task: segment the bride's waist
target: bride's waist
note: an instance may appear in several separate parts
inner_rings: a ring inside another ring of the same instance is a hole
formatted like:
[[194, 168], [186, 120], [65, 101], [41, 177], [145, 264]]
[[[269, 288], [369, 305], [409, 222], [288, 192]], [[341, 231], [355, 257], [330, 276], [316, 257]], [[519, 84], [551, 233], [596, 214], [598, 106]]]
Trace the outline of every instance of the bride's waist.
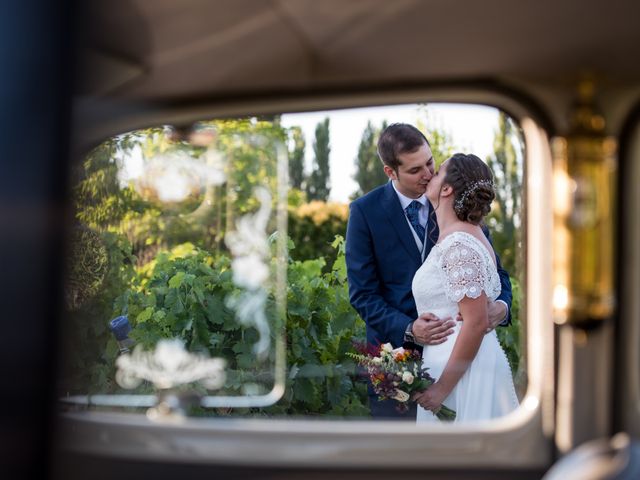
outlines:
[[456, 309], [452, 309], [449, 307], [444, 307], [440, 308], [426, 308], [418, 309], [418, 315], [427, 314], [435, 315], [438, 318], [442, 320], [449, 319], [454, 319], [458, 316], [458, 311], [456, 307]]
[[[451, 352], [464, 323], [463, 321], [456, 321], [456, 323], [452, 329], [452, 333], [446, 337], [446, 341], [440, 344], [434, 345], [423, 345], [423, 358], [429, 355], [440, 356], [444, 355], [448, 356]], [[497, 336], [494, 329], [483, 336], [481, 344], [481, 348], [486, 344], [497, 343]]]
[[435, 345], [423, 345], [423, 356], [424, 358], [427, 354], [432, 355], [448, 355], [452, 350], [456, 340], [460, 332], [461, 327], [460, 322], [456, 322], [456, 325], [451, 329], [452, 333], [446, 337], [446, 340], [442, 343]]

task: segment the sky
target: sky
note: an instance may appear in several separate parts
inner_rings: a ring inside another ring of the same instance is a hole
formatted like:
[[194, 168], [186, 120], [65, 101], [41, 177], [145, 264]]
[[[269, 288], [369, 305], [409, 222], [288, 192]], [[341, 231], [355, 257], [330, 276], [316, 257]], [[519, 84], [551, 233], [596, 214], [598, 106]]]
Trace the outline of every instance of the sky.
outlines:
[[300, 126], [305, 136], [306, 144], [305, 158], [306, 166], [306, 174], [310, 172], [313, 159], [313, 145], [316, 125], [326, 117], [330, 117], [330, 161], [331, 185], [330, 200], [347, 203], [352, 192], [357, 191], [357, 185], [353, 178], [355, 171], [355, 161], [362, 134], [369, 120], [378, 128], [386, 118], [388, 123], [402, 122], [416, 125], [420, 118], [427, 129], [425, 133], [428, 139], [429, 127], [445, 132], [451, 137], [455, 151], [462, 151], [475, 154], [484, 160], [492, 152], [494, 134], [498, 127], [498, 110], [492, 107], [463, 104], [442, 104], [430, 103], [427, 107], [416, 105], [406, 105], [337, 110], [320, 112], [285, 114], [280, 117], [283, 127]]

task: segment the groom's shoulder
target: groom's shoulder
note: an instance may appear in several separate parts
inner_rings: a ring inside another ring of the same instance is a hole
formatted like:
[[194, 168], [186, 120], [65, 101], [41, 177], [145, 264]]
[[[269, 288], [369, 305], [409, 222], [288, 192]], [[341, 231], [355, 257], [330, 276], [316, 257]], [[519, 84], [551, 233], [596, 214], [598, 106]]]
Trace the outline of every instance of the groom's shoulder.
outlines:
[[382, 201], [385, 196], [388, 184], [384, 184], [374, 189], [362, 196], [352, 202], [351, 206], [357, 206], [363, 208], [370, 206], [377, 206]]

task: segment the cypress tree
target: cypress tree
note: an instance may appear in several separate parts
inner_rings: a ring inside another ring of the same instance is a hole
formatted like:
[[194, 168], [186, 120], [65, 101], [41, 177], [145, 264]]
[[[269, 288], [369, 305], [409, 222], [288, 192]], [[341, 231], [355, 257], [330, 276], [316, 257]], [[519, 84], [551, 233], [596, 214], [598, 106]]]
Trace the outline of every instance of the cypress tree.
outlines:
[[292, 144], [293, 149], [289, 153], [289, 175], [290, 187], [302, 190], [304, 181], [304, 162], [306, 143], [302, 130], [299, 126], [295, 126], [290, 129]]
[[388, 179], [384, 172], [382, 163], [377, 154], [377, 141], [381, 131], [385, 129], [387, 125], [386, 120], [383, 124], [381, 129], [376, 129], [369, 121], [362, 135], [357, 156], [355, 160], [356, 170], [354, 177], [359, 186], [359, 190], [355, 193], [355, 197], [360, 196], [385, 183]]
[[318, 200], [327, 201], [331, 189], [330, 180], [330, 166], [329, 162], [330, 148], [330, 136], [329, 131], [330, 119], [327, 117], [316, 126], [315, 134], [315, 138], [313, 146], [314, 154], [313, 168], [307, 183], [307, 196], [309, 200]]

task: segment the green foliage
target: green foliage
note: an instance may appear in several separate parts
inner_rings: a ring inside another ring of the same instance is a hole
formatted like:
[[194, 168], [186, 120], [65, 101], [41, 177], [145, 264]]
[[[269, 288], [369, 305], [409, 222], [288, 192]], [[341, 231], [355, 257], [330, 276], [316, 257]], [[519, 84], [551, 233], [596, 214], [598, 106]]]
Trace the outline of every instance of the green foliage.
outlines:
[[329, 119], [328, 117], [316, 126], [315, 135], [315, 139], [313, 147], [314, 153], [314, 160], [312, 172], [307, 181], [307, 196], [309, 200], [320, 200], [327, 201], [331, 189], [330, 180], [330, 166], [329, 161], [330, 149]]
[[[352, 349], [352, 338], [364, 339], [364, 325], [349, 303], [343, 238], [338, 236], [332, 245], [337, 251], [337, 259], [328, 273], [322, 273], [325, 263], [324, 259], [289, 262], [288, 271], [286, 329], [288, 374], [285, 398], [275, 406], [251, 412], [263, 415], [368, 415], [366, 390], [363, 384], [354, 381], [355, 365], [345, 354]], [[238, 292], [232, 281], [229, 258], [223, 255], [215, 257], [187, 243], [169, 253], [162, 253], [140, 271], [141, 280], [136, 288], [131, 288], [117, 299], [116, 306], [122, 313], [127, 313], [133, 328], [130, 337], [149, 350], [161, 339], [181, 338], [190, 351], [203, 351], [226, 359], [233, 378], [226, 389], [238, 393], [240, 379], [254, 374], [255, 360], [251, 347], [256, 338], [256, 332], [239, 324], [224, 300]], [[274, 309], [267, 312], [274, 323]]]
[[158, 251], [167, 250], [186, 241], [193, 241], [201, 248], [216, 252], [227, 250], [223, 240], [226, 232], [234, 227], [235, 218], [256, 208], [257, 202], [254, 196], [254, 186], [267, 186], [272, 192], [276, 192], [276, 149], [286, 141], [287, 132], [279, 124], [278, 118], [269, 119], [244, 118], [232, 120], [218, 120], [202, 124], [215, 129], [216, 133], [214, 147], [226, 164], [227, 181], [223, 186], [208, 185], [201, 191], [193, 193], [186, 200], [176, 203], [161, 202], [156, 191], [144, 182], [125, 182], [119, 176], [125, 160], [136, 148], [141, 151], [143, 164], [148, 164], [151, 158], [160, 154], [182, 153], [196, 161], [207, 162], [204, 155], [205, 148], [192, 145], [184, 140], [174, 138], [168, 129], [160, 128], [142, 130], [112, 138], [91, 151], [77, 174], [78, 178], [74, 191], [77, 219], [83, 224], [95, 229], [112, 231], [127, 236], [140, 265], [152, 259]]
[[494, 245], [500, 256], [503, 265], [513, 276], [521, 263], [518, 253], [522, 251], [521, 245], [522, 199], [523, 153], [522, 149], [523, 143], [521, 134], [508, 116], [500, 111], [499, 118], [499, 128], [495, 135], [494, 142], [494, 153], [485, 160], [493, 172], [497, 195], [491, 212], [487, 218], [487, 223], [491, 230]]
[[369, 120], [364, 131], [360, 142], [356, 159], [356, 172], [354, 178], [359, 185], [359, 189], [352, 197], [355, 198], [362, 196], [376, 187], [386, 183], [388, 179], [384, 172], [382, 163], [379, 158], [377, 152], [377, 142], [381, 131], [385, 129], [387, 125], [385, 121], [380, 129], [375, 128]]
[[289, 183], [291, 188], [302, 190], [305, 179], [304, 172], [304, 165], [306, 142], [301, 128], [296, 126], [290, 129], [290, 133], [292, 148], [289, 153]]
[[229, 258], [223, 255], [216, 257], [190, 244], [175, 247], [171, 252], [163, 252], [141, 270], [140, 286], [126, 291], [115, 301], [122, 314], [127, 314], [133, 329], [129, 337], [146, 349], [154, 347], [160, 339], [180, 338], [188, 350], [226, 358], [230, 369], [243, 368], [251, 365], [250, 353], [236, 346], [254, 341], [258, 334], [253, 328], [245, 329], [236, 320], [234, 312], [225, 306], [224, 299], [236, 292], [237, 288], [233, 285]]
[[302, 204], [296, 208], [289, 208], [288, 233], [295, 245], [295, 249], [290, 252], [291, 257], [296, 260], [302, 260], [324, 258], [327, 266], [331, 266], [337, 258], [337, 250], [333, 248], [330, 239], [345, 235], [348, 216], [348, 205], [330, 202], [314, 201]]
[[227, 232], [235, 228], [235, 221], [238, 216], [255, 210], [259, 204], [253, 193], [256, 186], [265, 186], [272, 192], [276, 192], [277, 182], [277, 149], [286, 144], [287, 132], [280, 126], [278, 117], [267, 119], [254, 117], [228, 120], [215, 120], [205, 124], [215, 129], [216, 135], [213, 148], [221, 157], [226, 176], [226, 182], [220, 186], [211, 185], [207, 186], [198, 206], [190, 211], [183, 211], [173, 215], [163, 215], [160, 219], [165, 225], [158, 231], [163, 235], [158, 243], [166, 250], [187, 240], [193, 242], [200, 248], [214, 252], [226, 252], [224, 238]]
[[435, 120], [429, 117], [427, 104], [421, 106], [421, 116], [418, 120], [416, 125], [425, 135], [429, 142], [430, 148], [435, 162], [436, 170], [447, 159], [454, 153], [454, 147], [452, 139], [449, 133], [436, 125]]
[[268, 187], [271, 192], [276, 192], [277, 172], [277, 165], [275, 153], [278, 147], [286, 144], [287, 136], [286, 130], [276, 121], [269, 121], [252, 118], [247, 119], [221, 120], [210, 122], [215, 126], [218, 133], [216, 148], [224, 157], [227, 164], [227, 181], [225, 185], [225, 194], [221, 200], [225, 203], [229, 202], [234, 205], [235, 211], [238, 215], [254, 209], [257, 204], [253, 194], [254, 187], [261, 185]]
[[362, 341], [365, 335], [364, 324], [349, 303], [343, 238], [338, 235], [332, 245], [337, 251], [337, 259], [328, 273], [322, 273], [326, 262], [322, 259], [290, 262], [288, 270], [287, 309], [287, 359], [288, 371], [285, 397], [277, 404], [262, 411], [268, 414], [350, 416], [369, 416], [365, 383], [355, 381], [356, 365], [345, 353], [353, 350], [352, 342], [354, 338]]
[[73, 190], [75, 201], [77, 219], [83, 224], [95, 229], [105, 229], [118, 223], [130, 212], [141, 212], [144, 208], [144, 203], [140, 197], [133, 188], [127, 187], [123, 188], [118, 179], [118, 173], [122, 155], [126, 155], [133, 147], [135, 143], [129, 136], [123, 136], [110, 139], [100, 145], [90, 152], [80, 168], [76, 173], [76, 184]]
[[76, 227], [72, 232], [68, 240], [70, 245], [67, 266], [65, 286], [65, 305], [71, 310], [77, 310], [89, 299], [95, 297], [102, 285], [109, 266], [109, 255], [99, 234], [87, 228]]
[[65, 354], [64, 362], [66, 375], [62, 379], [61, 391], [65, 393], [90, 393], [110, 391], [114, 388], [114, 362], [118, 351], [116, 343], [108, 327], [108, 322], [120, 313], [114, 310], [113, 300], [135, 282], [135, 273], [134, 269], [135, 259], [131, 253], [131, 247], [125, 237], [109, 232], [103, 232], [98, 234], [108, 258], [108, 267], [99, 289], [93, 296], [86, 298], [80, 306], [67, 312], [65, 319], [65, 334], [62, 340], [62, 350]]
[[522, 329], [524, 328], [521, 320], [522, 316], [522, 291], [520, 282], [511, 276], [512, 292], [513, 299], [511, 308], [512, 322], [508, 327], [500, 327], [496, 328], [499, 341], [505, 352], [511, 368], [517, 391], [522, 392], [526, 387], [526, 363], [523, 354]]
[[305, 203], [306, 203], [306, 193], [301, 190], [293, 188], [289, 188], [287, 195], [287, 204], [290, 209], [294, 209], [299, 207]]

